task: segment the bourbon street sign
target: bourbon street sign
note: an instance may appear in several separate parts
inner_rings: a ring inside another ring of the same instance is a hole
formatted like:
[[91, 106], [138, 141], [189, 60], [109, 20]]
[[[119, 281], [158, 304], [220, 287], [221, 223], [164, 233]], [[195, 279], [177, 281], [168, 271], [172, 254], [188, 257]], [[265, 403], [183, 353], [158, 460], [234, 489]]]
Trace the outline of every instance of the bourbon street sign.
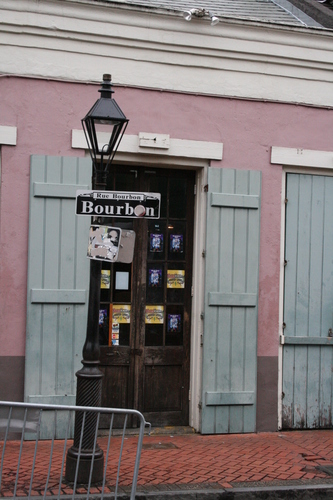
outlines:
[[157, 193], [129, 192], [115, 191], [94, 191], [78, 190], [76, 196], [76, 214], [80, 215], [108, 217], [134, 218], [139, 217], [157, 219], [160, 217], [160, 205], [161, 195]]

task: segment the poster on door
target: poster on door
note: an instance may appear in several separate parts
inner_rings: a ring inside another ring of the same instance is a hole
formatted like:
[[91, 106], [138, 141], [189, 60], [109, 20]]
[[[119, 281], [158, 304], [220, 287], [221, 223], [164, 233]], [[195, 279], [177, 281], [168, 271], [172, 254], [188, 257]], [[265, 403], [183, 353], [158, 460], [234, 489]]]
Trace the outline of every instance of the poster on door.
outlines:
[[181, 314], [168, 314], [167, 323], [167, 329], [168, 333], [180, 333], [181, 331]]
[[148, 324], [163, 324], [164, 320], [164, 306], [152, 305], [146, 305], [145, 314], [145, 323]]
[[131, 305], [121, 304], [113, 304], [109, 307], [113, 309], [111, 315], [112, 319], [112, 323], [130, 323], [131, 311]]
[[170, 237], [170, 252], [173, 253], [183, 253], [183, 235], [181, 234], [171, 234]]
[[119, 323], [112, 322], [111, 327], [111, 340], [110, 344], [113, 345], [119, 345], [119, 332], [120, 328], [119, 327]]
[[167, 270], [167, 288], [185, 288], [185, 270]]
[[158, 253], [163, 252], [163, 234], [157, 233], [151, 233], [150, 236], [150, 252], [153, 252]]
[[101, 289], [109, 289], [110, 287], [110, 270], [101, 270]]

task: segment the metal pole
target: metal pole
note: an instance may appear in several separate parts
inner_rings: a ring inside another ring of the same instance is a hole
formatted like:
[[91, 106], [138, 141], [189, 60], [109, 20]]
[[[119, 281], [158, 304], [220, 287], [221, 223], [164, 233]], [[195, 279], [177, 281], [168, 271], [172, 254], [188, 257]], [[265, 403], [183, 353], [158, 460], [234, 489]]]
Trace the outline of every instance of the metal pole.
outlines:
[[[99, 329], [100, 291], [102, 262], [98, 260], [90, 259], [90, 278], [88, 312], [86, 340], [83, 349], [82, 368], [76, 373], [77, 381], [76, 406], [101, 407], [102, 383], [103, 374], [99, 368], [100, 360]], [[87, 412], [84, 424], [83, 434], [82, 435], [83, 412], [77, 411], [75, 418], [74, 442], [72, 447], [68, 450], [66, 462], [66, 471], [65, 476], [67, 481], [74, 482], [78, 459], [79, 463], [77, 482], [83, 484], [88, 484], [93, 459], [93, 465], [91, 483], [101, 482], [103, 478], [104, 460], [103, 453], [97, 443], [94, 451], [97, 420], [97, 414]], [[106, 190], [106, 173], [98, 171], [94, 166], [94, 172], [92, 180], [92, 186], [94, 190]]]

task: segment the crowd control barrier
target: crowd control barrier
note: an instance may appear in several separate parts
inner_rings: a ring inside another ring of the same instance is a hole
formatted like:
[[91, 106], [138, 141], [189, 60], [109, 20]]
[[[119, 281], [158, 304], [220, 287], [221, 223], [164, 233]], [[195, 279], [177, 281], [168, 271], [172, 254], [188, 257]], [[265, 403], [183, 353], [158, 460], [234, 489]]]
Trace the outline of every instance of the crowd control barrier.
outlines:
[[[150, 427], [141, 413], [135, 410], [26, 403], [0, 402], [0, 452], [1, 456], [0, 479], [0, 497], [22, 498], [41, 497], [45, 498], [51, 495], [58, 498], [82, 495], [86, 498], [102, 498], [106, 496], [116, 499], [120, 492], [129, 494], [131, 500], [135, 500], [136, 489], [145, 427]], [[76, 463], [71, 458], [69, 475], [68, 451], [74, 448], [72, 437], [76, 416], [80, 422], [79, 444], [75, 450]], [[85, 436], [88, 426], [90, 435], [92, 422], [94, 422], [92, 448], [88, 450], [84, 448]], [[63, 439], [57, 439], [57, 423], [60, 419], [66, 428]], [[134, 421], [138, 431], [133, 439], [128, 439], [128, 428]], [[94, 467], [98, 461], [101, 472], [98, 482], [94, 478]], [[41, 439], [46, 428], [49, 439]], [[99, 429], [102, 420], [104, 429]], [[80, 468], [85, 462], [85, 468]]]

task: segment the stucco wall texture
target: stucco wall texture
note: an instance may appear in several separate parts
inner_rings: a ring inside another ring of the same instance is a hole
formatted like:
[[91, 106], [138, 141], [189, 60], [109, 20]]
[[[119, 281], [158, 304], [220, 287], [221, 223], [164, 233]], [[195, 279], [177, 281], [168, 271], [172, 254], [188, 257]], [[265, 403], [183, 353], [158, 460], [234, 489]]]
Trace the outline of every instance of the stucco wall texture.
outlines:
[[[211, 162], [214, 167], [262, 170], [262, 190], [258, 356], [269, 357], [278, 357], [279, 277], [282, 167], [270, 164], [271, 146], [324, 150], [332, 150], [333, 111], [324, 109], [286, 104], [241, 100], [121, 87], [115, 87], [114, 97], [130, 121], [126, 133], [133, 134], [148, 132], [168, 134], [173, 138], [203, 141], [224, 142], [223, 158], [221, 162]], [[71, 149], [71, 129], [81, 129], [81, 119], [99, 96], [98, 87], [93, 85], [11, 77], [0, 77], [0, 125], [17, 126], [17, 146], [1, 146], [1, 206], [0, 210], [1, 250], [1, 269], [0, 334], [1, 356], [24, 356], [25, 342], [28, 232], [30, 155], [35, 154], [67, 156], [84, 156], [84, 151]]]

